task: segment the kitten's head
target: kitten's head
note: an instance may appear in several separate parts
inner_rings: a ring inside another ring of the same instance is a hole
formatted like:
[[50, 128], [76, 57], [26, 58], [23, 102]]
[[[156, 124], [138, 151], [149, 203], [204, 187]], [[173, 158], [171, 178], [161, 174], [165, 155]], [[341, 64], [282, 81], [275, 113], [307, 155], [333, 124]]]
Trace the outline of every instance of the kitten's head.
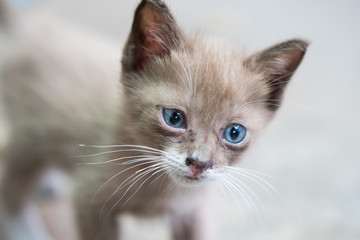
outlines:
[[305, 41], [296, 39], [281, 43], [248, 57], [244, 57], [241, 51], [226, 44], [202, 38], [198, 36], [185, 36], [176, 23], [166, 5], [161, 0], [143, 0], [137, 8], [129, 39], [125, 47], [122, 62], [123, 71], [122, 80], [125, 92], [126, 110], [131, 122], [131, 134], [136, 144], [152, 147], [163, 151], [162, 157], [171, 177], [178, 182], [191, 184], [216, 177], [224, 171], [224, 167], [232, 164], [240, 159], [247, 148], [251, 145], [257, 134], [270, 120], [280, 105], [283, 93], [288, 81], [303, 58], [307, 45]]

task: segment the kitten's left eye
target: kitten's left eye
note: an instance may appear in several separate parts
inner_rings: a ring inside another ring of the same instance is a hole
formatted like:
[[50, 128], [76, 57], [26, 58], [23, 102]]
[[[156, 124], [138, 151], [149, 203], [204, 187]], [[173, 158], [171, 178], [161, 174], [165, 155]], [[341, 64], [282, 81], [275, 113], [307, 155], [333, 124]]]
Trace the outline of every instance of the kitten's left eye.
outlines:
[[225, 130], [223, 134], [223, 138], [230, 143], [235, 144], [239, 143], [244, 140], [244, 139], [246, 135], [246, 128], [239, 124], [230, 124]]
[[184, 114], [180, 111], [175, 109], [168, 109], [164, 108], [163, 111], [163, 116], [164, 120], [168, 126], [175, 128], [184, 128], [185, 126], [185, 118]]

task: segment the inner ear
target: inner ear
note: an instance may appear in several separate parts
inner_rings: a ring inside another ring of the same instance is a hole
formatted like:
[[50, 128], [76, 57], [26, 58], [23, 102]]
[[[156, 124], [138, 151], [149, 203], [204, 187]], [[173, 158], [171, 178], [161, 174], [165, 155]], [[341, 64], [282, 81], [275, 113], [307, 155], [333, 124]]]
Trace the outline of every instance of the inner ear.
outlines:
[[131, 32], [124, 50], [122, 63], [125, 71], [139, 71], [145, 68], [154, 57], [165, 57], [170, 55], [171, 50], [177, 48], [181, 34], [173, 16], [167, 6], [161, 0], [143, 0], [136, 9]]
[[289, 81], [301, 62], [308, 46], [308, 42], [298, 39], [288, 41], [284, 42], [271, 47], [265, 50], [255, 54], [247, 59], [244, 64], [250, 71], [263, 75], [264, 77], [263, 81], [265, 81], [269, 89], [269, 93], [267, 97], [268, 108], [275, 111], [280, 105], [284, 91]]

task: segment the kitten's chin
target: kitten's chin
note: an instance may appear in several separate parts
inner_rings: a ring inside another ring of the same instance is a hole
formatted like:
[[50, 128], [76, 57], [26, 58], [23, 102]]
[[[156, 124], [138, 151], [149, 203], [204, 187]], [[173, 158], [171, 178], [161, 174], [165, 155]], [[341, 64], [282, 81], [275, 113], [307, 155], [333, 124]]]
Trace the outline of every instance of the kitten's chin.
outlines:
[[173, 173], [169, 174], [171, 179], [177, 184], [181, 186], [188, 187], [196, 187], [204, 184], [210, 180], [206, 175], [201, 175], [197, 177], [182, 175], [176, 173]]

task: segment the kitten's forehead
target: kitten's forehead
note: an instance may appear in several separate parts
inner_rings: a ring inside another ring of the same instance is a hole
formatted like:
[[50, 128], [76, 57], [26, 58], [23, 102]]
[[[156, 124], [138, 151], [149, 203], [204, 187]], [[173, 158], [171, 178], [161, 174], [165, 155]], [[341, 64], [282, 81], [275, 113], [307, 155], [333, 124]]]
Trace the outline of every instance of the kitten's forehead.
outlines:
[[[245, 93], [250, 91], [253, 88], [258, 88], [259, 82], [254, 79], [255, 76], [246, 69], [243, 64], [245, 58], [243, 51], [226, 43], [219, 40], [210, 39], [206, 40], [201, 38], [192, 37], [188, 41], [189, 48], [185, 48], [185, 51], [181, 51], [176, 54], [179, 57], [173, 57], [172, 60], [175, 66], [179, 66], [177, 70], [181, 72], [182, 66], [175, 63], [182, 61], [185, 66], [188, 70], [190, 78], [194, 82], [195, 88], [195, 94], [203, 94], [207, 97], [213, 96], [213, 98], [220, 100], [224, 98], [227, 99], [232, 98], [232, 102], [235, 100], [240, 100], [248, 97]], [[187, 67], [186, 65], [189, 60], [189, 66]], [[238, 97], [242, 97], [239, 99], [235, 99]]]
[[190, 39], [189, 47], [173, 53], [171, 60], [172, 76], [164, 81], [175, 81], [177, 92], [176, 97], [182, 96], [177, 101], [185, 103], [193, 109], [206, 113], [207, 111], [222, 114], [223, 111], [230, 111], [233, 107], [249, 102], [257, 91], [263, 87], [262, 83], [256, 79], [256, 75], [250, 73], [243, 65], [244, 55], [240, 50], [218, 41], [207, 41], [199, 39]]
[[[169, 108], [175, 108], [184, 111], [188, 117], [198, 130], [206, 125], [219, 129], [214, 125], [219, 125], [223, 126], [232, 122], [233, 120], [242, 119], [248, 103], [257, 97], [255, 93], [259, 93], [259, 89], [266, 89], [256, 75], [248, 71], [243, 65], [244, 55], [239, 49], [233, 48], [227, 44], [216, 41], [207, 41], [195, 38], [187, 40], [183, 48], [171, 52], [171, 57], [166, 59], [159, 59], [151, 64], [149, 71], [144, 74], [146, 81], [142, 84], [150, 86], [143, 89], [142, 99], [148, 99], [151, 103], [162, 104]], [[150, 90], [154, 94], [148, 94]]]

